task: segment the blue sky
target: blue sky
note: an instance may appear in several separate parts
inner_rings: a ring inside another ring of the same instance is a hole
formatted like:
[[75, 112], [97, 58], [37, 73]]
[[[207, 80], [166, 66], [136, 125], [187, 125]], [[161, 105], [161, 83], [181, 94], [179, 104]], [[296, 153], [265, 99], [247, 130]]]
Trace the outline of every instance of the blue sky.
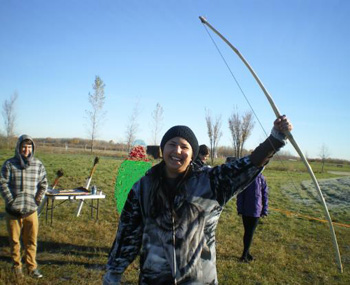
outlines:
[[[188, 0], [148, 1], [92, 1], [88, 0], [34, 1], [10, 1], [0, 0], [0, 98], [1, 104], [16, 91], [19, 95], [16, 105], [17, 118], [16, 131], [18, 135], [26, 133], [35, 137], [87, 137], [85, 110], [89, 109], [88, 97], [97, 74], [105, 83], [106, 104], [104, 109], [107, 113], [105, 120], [99, 131], [99, 139], [119, 141], [124, 141], [126, 128], [133, 110], [137, 103], [139, 108], [137, 138], [151, 143], [151, 114], [159, 102], [164, 110], [163, 128], [159, 137], [170, 127], [177, 124], [189, 125], [196, 134], [200, 143], [209, 144], [205, 120], [205, 109], [210, 110], [213, 117], [221, 116], [223, 135], [218, 145], [232, 145], [227, 121], [234, 109], [242, 113], [251, 110], [198, 18], [201, 14], [234, 45], [238, 48], [252, 66], [274, 99], [281, 112], [288, 115], [294, 126], [294, 137], [308, 157], [318, 157], [322, 145], [327, 146], [330, 157], [350, 160], [349, 105], [350, 44], [349, 27], [350, 2], [332, 0], [268, 1], [192, 1]], [[270, 131], [274, 118], [274, 114], [262, 92], [239, 58], [218, 37], [212, 35], [266, 131]], [[266, 137], [257, 122], [247, 144], [247, 148], [253, 148]], [[286, 149], [295, 155], [295, 151], [289, 145]], [[4, 132], [4, 125], [0, 124], [0, 130]]]

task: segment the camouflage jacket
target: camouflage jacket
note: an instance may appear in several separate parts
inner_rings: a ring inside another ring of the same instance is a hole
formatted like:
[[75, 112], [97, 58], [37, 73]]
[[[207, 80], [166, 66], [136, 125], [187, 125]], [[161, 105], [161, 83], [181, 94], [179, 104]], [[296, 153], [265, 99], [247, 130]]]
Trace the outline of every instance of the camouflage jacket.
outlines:
[[163, 214], [152, 218], [151, 211], [151, 195], [152, 173], [154, 167], [132, 187], [119, 221], [119, 225], [115, 241], [110, 252], [105, 280], [110, 280], [104, 284], [117, 284], [128, 265], [140, 254], [140, 284], [217, 284], [215, 234], [218, 220], [225, 204], [235, 195], [242, 191], [263, 170], [252, 165], [249, 157], [245, 157], [213, 168], [206, 168], [192, 172], [190, 176], [184, 183], [184, 191], [176, 194], [174, 198], [174, 204], [175, 216], [170, 209]]

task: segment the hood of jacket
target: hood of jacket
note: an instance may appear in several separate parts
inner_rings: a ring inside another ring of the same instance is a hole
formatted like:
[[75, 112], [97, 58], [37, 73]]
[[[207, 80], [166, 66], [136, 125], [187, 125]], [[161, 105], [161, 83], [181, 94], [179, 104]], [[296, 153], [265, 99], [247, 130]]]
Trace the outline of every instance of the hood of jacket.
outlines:
[[[34, 156], [35, 149], [35, 145], [33, 140], [29, 135], [23, 134], [25, 135], [22, 135], [18, 138], [15, 151], [15, 157], [19, 160], [22, 169], [25, 169], [30, 166], [30, 164]], [[20, 149], [21, 143], [25, 140], [30, 140], [32, 143], [32, 152], [29, 157], [26, 158], [21, 155], [21, 151]]]

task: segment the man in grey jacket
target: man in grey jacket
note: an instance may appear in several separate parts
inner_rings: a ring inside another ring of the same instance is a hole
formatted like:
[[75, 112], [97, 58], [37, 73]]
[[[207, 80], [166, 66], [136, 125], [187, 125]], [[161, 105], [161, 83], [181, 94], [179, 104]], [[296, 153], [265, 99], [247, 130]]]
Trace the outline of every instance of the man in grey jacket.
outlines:
[[0, 192], [5, 201], [6, 217], [7, 226], [11, 251], [11, 256], [13, 260], [13, 268], [16, 275], [21, 276], [23, 275], [22, 269], [21, 244], [20, 240], [22, 235], [24, 253], [24, 260], [27, 266], [29, 275], [35, 278], [41, 278], [42, 276], [37, 267], [36, 257], [38, 228], [38, 220], [37, 209], [43, 197], [48, 185], [45, 168], [41, 161], [33, 157], [35, 148], [34, 142], [30, 136], [23, 135], [18, 139], [15, 151], [15, 156], [7, 160], [2, 166], [0, 180]]

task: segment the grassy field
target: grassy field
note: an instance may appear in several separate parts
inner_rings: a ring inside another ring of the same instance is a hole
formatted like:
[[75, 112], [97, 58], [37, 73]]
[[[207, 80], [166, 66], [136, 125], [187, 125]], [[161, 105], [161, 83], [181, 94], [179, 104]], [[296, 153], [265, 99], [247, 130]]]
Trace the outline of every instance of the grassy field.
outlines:
[[[270, 189], [270, 209], [268, 217], [262, 219], [257, 229], [251, 251], [256, 260], [249, 264], [238, 263], [242, 248], [243, 227], [240, 218], [236, 215], [235, 199], [228, 204], [221, 217], [217, 231], [217, 264], [220, 284], [350, 284], [350, 228], [345, 226], [350, 223], [349, 195], [341, 195], [344, 191], [350, 193], [345, 180], [337, 180], [340, 174], [320, 173], [321, 165], [312, 165], [321, 184], [327, 200], [331, 200], [330, 212], [334, 221], [346, 225], [335, 226], [344, 268], [342, 275], [338, 271], [328, 225], [312, 218], [324, 219], [323, 209], [316, 196], [312, 187], [308, 185], [309, 177], [300, 162], [286, 162], [282, 164], [278, 161], [270, 163], [264, 172]], [[121, 158], [102, 155], [91, 183], [108, 196], [100, 204], [99, 221], [90, 218], [90, 209], [85, 205], [79, 218], [75, 217], [77, 202], [69, 201], [55, 208], [53, 226], [45, 222], [45, 212], [40, 217], [37, 259], [44, 278], [38, 281], [28, 277], [18, 281], [11, 272], [11, 263], [4, 217], [4, 201], [0, 200], [0, 284], [101, 284], [108, 253], [115, 236], [118, 220], [114, 195], [114, 184]], [[83, 186], [90, 171], [95, 157], [91, 155], [41, 152], [37, 152], [37, 157], [42, 160], [47, 170], [50, 183], [54, 182], [56, 170], [63, 168], [65, 175], [61, 178], [57, 188], [67, 189]], [[138, 264], [136, 260], [124, 274], [124, 284], [137, 284]], [[350, 166], [329, 165], [324, 166], [326, 171], [335, 171], [350, 172]], [[0, 164], [13, 155], [13, 151], [0, 150]], [[340, 185], [337, 193], [334, 182]], [[330, 185], [328, 179], [333, 179]]]

